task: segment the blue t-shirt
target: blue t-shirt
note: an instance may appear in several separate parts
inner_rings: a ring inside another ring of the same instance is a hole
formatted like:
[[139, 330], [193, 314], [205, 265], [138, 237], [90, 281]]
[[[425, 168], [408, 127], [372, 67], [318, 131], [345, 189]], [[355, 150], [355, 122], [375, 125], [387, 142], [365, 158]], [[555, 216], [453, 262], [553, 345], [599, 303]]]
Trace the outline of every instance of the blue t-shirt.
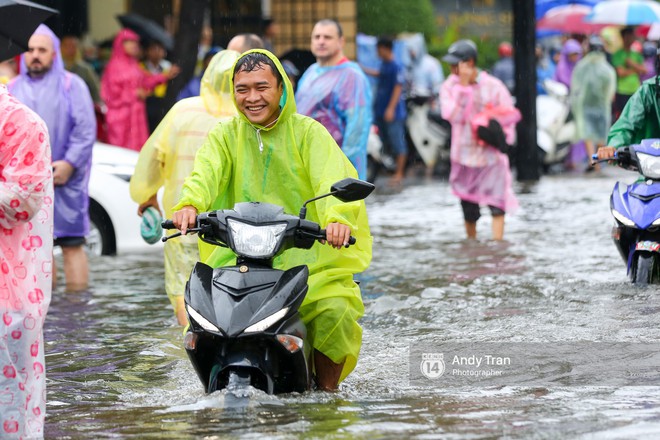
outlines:
[[[395, 61], [387, 62], [383, 61], [381, 64], [374, 104], [374, 116], [377, 118], [383, 118], [385, 112], [394, 88], [398, 83], [403, 87], [405, 84], [405, 71], [403, 67]], [[395, 113], [395, 119], [400, 120], [406, 118], [406, 111], [404, 99], [404, 94], [402, 91]]]

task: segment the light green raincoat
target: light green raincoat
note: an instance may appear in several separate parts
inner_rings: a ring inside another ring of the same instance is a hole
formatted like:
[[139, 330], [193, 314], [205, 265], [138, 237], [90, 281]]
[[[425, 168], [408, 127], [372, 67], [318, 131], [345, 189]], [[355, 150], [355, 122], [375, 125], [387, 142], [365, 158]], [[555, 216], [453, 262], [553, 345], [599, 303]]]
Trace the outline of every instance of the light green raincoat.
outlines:
[[592, 51], [578, 61], [572, 73], [571, 88], [571, 107], [576, 123], [576, 141], [583, 140], [589, 140], [599, 143], [604, 143], [607, 136], [607, 132], [611, 124], [611, 107], [616, 88], [616, 72], [606, 59], [605, 54], [599, 51]]
[[[273, 60], [284, 80], [284, 92], [280, 105], [282, 110], [277, 122], [268, 128], [252, 125], [243, 114], [217, 125], [211, 132], [207, 140], [196, 156], [193, 173], [186, 179], [179, 202], [173, 209], [192, 204], [199, 212], [230, 208], [237, 202], [260, 201], [283, 206], [286, 213], [297, 214], [305, 201], [328, 192], [332, 184], [346, 177], [357, 177], [356, 171], [325, 128], [313, 119], [296, 113], [293, 89], [278, 59], [268, 51], [256, 49], [248, 52], [261, 52]], [[372, 238], [369, 229], [364, 201], [345, 203], [330, 197], [308, 204], [307, 218], [325, 227], [332, 222], [347, 224], [358, 241], [355, 246], [338, 250], [328, 245], [316, 244], [311, 250], [291, 249], [275, 259], [275, 267], [283, 269], [305, 264], [310, 269], [309, 292], [300, 309], [301, 318], [307, 324], [309, 337], [314, 347], [336, 363], [346, 362], [340, 380], [344, 379], [355, 367], [360, 349], [362, 330], [356, 321], [365, 313], [359, 288], [353, 281], [353, 275], [367, 269], [371, 259]], [[216, 247], [210, 255], [203, 253], [204, 261], [213, 267], [235, 264], [235, 256], [228, 249]], [[260, 139], [264, 150], [260, 152]]]
[[[134, 174], [130, 182], [130, 193], [133, 200], [139, 204], [144, 203], [164, 185], [162, 204], [165, 218], [172, 218], [174, 204], [179, 200], [184, 180], [192, 171], [195, 155], [206, 139], [209, 132], [220, 120], [235, 116], [237, 112], [232, 99], [232, 91], [231, 78], [233, 65], [240, 55], [238, 52], [226, 50], [215, 55], [210, 62], [201, 81], [200, 96], [188, 98], [176, 103], [161, 122], [142, 148]], [[176, 304], [174, 297], [183, 295], [186, 282], [194, 265], [199, 259], [199, 254], [196, 236], [188, 236], [166, 242], [164, 250], [166, 291], [176, 311]]]

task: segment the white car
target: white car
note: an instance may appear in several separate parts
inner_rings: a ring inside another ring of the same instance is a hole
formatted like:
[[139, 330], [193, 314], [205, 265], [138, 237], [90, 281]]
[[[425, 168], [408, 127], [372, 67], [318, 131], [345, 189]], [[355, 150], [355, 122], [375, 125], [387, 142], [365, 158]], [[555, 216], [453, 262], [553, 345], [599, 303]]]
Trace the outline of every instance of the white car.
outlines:
[[151, 245], [147, 244], [140, 235], [140, 226], [141, 220], [137, 213], [137, 205], [131, 198], [129, 192], [129, 182], [134, 171], [138, 156], [138, 152], [124, 148], [114, 146], [96, 141], [93, 151], [91, 172], [89, 184], [89, 192], [90, 204], [89, 208], [90, 224], [90, 232], [87, 238], [88, 253], [92, 255], [106, 255], [125, 254], [131, 252], [148, 252], [163, 248], [161, 242]]

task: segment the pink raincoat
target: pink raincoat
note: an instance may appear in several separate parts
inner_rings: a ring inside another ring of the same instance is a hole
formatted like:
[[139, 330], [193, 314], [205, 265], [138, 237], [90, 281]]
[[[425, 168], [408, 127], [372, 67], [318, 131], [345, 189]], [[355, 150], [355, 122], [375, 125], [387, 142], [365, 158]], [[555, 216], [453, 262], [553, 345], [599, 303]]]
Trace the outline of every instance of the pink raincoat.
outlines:
[[0, 438], [43, 438], [46, 398], [44, 352], [42, 329], [51, 297], [52, 274], [53, 216], [53, 191], [50, 149], [46, 126], [38, 116], [10, 95], [4, 85], [0, 87], [0, 206], [0, 340]]
[[[487, 145], [480, 145], [474, 134], [472, 122], [478, 115], [489, 107], [513, 107], [513, 101], [507, 88], [501, 81], [485, 72], [479, 71], [476, 84], [461, 86], [458, 75], [451, 74], [441, 87], [441, 116], [452, 124], [450, 157], [451, 163], [450, 183], [454, 194], [462, 200], [483, 205], [493, 206], [508, 212], [515, 210], [518, 204], [512, 189], [512, 180], [508, 157], [495, 148]], [[511, 123], [502, 126], [509, 144], [513, 142], [515, 134], [515, 123]]]
[[138, 88], [150, 91], [156, 86], [167, 81], [167, 77], [162, 74], [151, 74], [140, 67], [138, 60], [126, 53], [123, 46], [124, 42], [129, 40], [138, 41], [140, 37], [131, 30], [122, 29], [115, 38], [111, 57], [104, 71], [101, 81], [101, 96], [107, 107], [106, 120], [108, 132], [108, 143], [138, 151], [142, 148], [149, 136], [145, 100], [138, 98]]

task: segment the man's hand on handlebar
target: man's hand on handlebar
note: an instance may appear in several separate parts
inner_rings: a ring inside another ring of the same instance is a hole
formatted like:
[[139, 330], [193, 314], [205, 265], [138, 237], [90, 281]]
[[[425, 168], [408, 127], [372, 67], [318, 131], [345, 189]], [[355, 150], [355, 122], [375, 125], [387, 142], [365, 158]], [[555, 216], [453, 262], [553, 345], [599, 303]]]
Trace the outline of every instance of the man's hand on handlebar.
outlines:
[[327, 241], [327, 243], [337, 249], [340, 249], [348, 244], [350, 239], [351, 231], [350, 227], [346, 225], [339, 223], [329, 223], [326, 228], [326, 240], [321, 241], [324, 245]]
[[176, 228], [181, 231], [182, 235], [186, 234], [188, 228], [193, 227], [196, 225], [197, 210], [194, 206], [188, 205], [183, 207], [179, 210], [173, 213], [172, 217], [172, 221]]
[[599, 161], [613, 158], [615, 156], [616, 148], [614, 147], [604, 146], [606, 147], [600, 147], [597, 152], [598, 158]]

